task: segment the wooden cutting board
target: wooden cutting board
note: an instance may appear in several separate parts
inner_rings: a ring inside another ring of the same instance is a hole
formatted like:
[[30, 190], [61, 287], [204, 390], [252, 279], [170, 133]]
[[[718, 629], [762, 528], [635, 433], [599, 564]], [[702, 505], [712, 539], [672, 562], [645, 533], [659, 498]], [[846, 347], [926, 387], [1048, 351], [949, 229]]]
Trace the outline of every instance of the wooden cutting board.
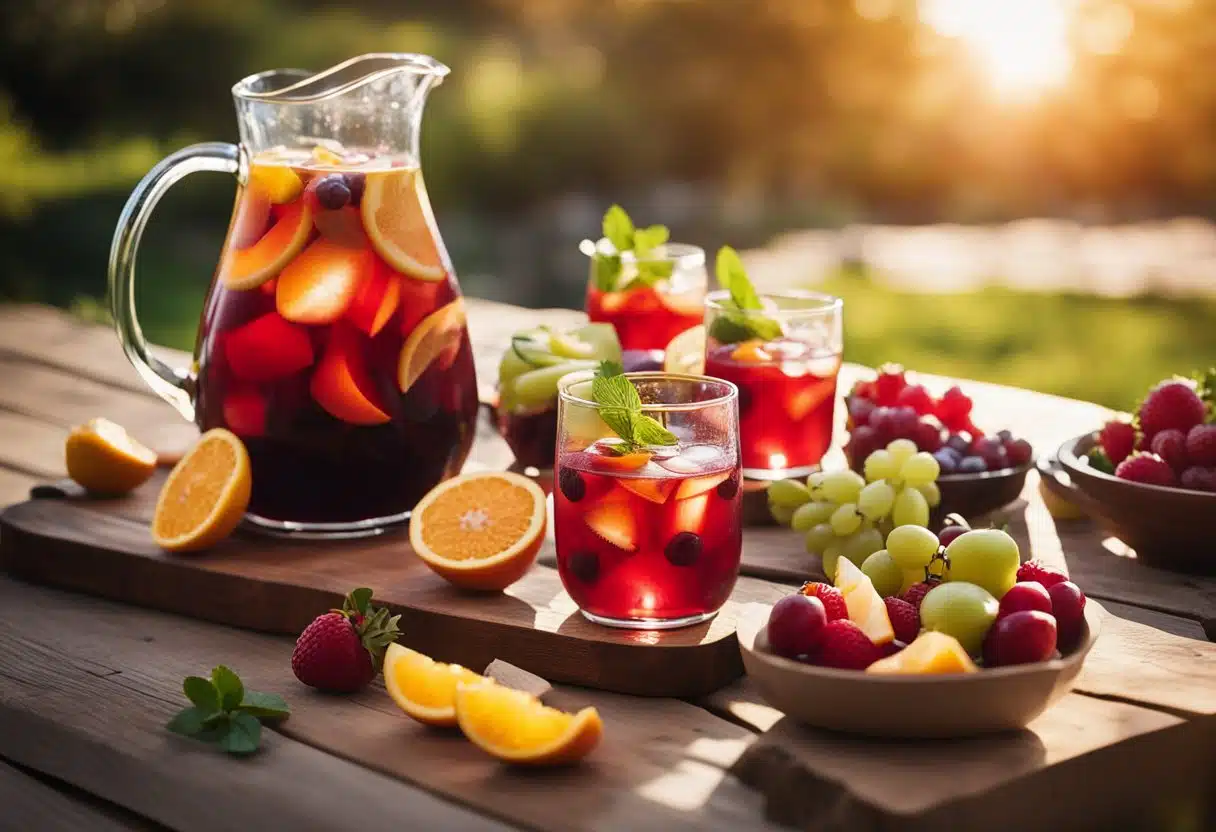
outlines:
[[414, 556], [403, 533], [354, 542], [283, 541], [239, 532], [211, 552], [187, 556], [167, 554], [152, 543], [147, 525], [164, 474], [160, 474], [127, 498], [100, 500], [80, 496], [44, 497], [11, 506], [0, 514], [0, 566], [13, 575], [31, 581], [243, 628], [296, 636], [320, 612], [339, 605], [344, 594], [359, 585], [373, 588], [377, 600], [400, 614], [405, 643], [441, 660], [481, 668], [494, 659], [505, 660], [549, 680], [638, 695], [689, 697], [707, 694], [740, 676], [743, 671], [734, 631], [735, 615], [742, 604], [754, 601], [772, 603], [782, 595], [781, 588], [743, 576], [721, 614], [706, 624], [670, 631], [628, 631], [605, 628], [585, 621], [561, 586], [556, 570], [542, 562], [503, 594], [470, 594], [451, 587]]

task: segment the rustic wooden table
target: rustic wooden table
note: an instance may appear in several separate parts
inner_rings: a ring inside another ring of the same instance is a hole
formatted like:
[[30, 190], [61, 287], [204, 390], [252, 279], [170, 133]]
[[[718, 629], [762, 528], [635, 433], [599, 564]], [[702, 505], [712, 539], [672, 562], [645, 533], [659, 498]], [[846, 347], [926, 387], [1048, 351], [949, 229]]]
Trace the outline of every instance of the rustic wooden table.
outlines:
[[[49, 829], [334, 829], [351, 824], [410, 829], [762, 829], [785, 825], [808, 829], [1216, 829], [1216, 644], [1216, 581], [1148, 570], [1087, 521], [1054, 523], [1039, 498], [1033, 472], [1022, 499], [1008, 510], [1010, 526], [1027, 554], [1062, 564], [1111, 614], [1074, 690], [1021, 733], [963, 742], [880, 743], [801, 728], [765, 704], [744, 679], [700, 700], [647, 699], [560, 687], [557, 696], [598, 705], [608, 727], [605, 743], [585, 765], [568, 771], [520, 773], [500, 768], [450, 736], [411, 728], [378, 686], [348, 700], [311, 694], [288, 673], [291, 641], [0, 579], [0, 830]], [[99, 414], [113, 418], [155, 445], [179, 448], [193, 436], [136, 378], [110, 331], [40, 306], [0, 307], [0, 505], [24, 500], [33, 484], [63, 476], [62, 443], [69, 427]], [[181, 704], [181, 677], [223, 662], [235, 664], [251, 687], [287, 694], [295, 711], [256, 757], [239, 762], [170, 735], [162, 725]], [[989, 385], [970, 384], [979, 423], [1005, 424], [1044, 451], [1098, 423], [1106, 411], [1093, 405]], [[579, 315], [471, 302], [470, 321], [482, 380], [491, 380], [506, 333], [543, 317], [559, 324]], [[512, 461], [504, 443], [483, 423], [470, 466], [502, 468]], [[791, 535], [789, 558], [806, 558]]]

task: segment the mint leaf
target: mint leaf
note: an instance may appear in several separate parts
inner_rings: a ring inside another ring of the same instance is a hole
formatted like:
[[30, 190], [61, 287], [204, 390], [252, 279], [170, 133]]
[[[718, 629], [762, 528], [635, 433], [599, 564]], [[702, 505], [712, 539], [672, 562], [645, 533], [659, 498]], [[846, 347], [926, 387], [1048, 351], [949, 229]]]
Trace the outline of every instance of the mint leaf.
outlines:
[[192, 737], [199, 735], [204, 731], [208, 718], [214, 716], [197, 707], [192, 706], [179, 712], [165, 725], [169, 731], [185, 736]]
[[779, 338], [784, 334], [779, 322], [764, 316], [745, 314], [737, 310], [725, 309], [720, 311], [709, 328], [708, 335], [719, 343], [727, 344], [756, 339], [768, 341]]
[[593, 280], [597, 289], [602, 292], [609, 292], [614, 291], [621, 272], [621, 259], [619, 255], [609, 255], [598, 253], [593, 257]]
[[602, 228], [604, 236], [611, 242], [618, 254], [632, 249], [634, 244], [634, 225], [628, 214], [619, 205], [613, 204], [603, 216]]
[[633, 235], [633, 251], [638, 258], [642, 258], [655, 249], [665, 244], [669, 238], [669, 230], [663, 225], [652, 225], [647, 228], [636, 230]]
[[599, 406], [599, 417], [625, 442], [619, 452], [628, 453], [640, 446], [677, 444], [678, 439], [659, 422], [643, 413], [642, 401], [635, 387], [623, 374], [623, 367], [616, 362], [604, 361], [599, 365], [592, 383], [592, 398]]
[[672, 445], [678, 443], [678, 437], [666, 428], [657, 420], [647, 414], [641, 414], [633, 418], [632, 426], [634, 442], [641, 445]]
[[290, 708], [281, 695], [251, 691], [247, 691], [239, 707], [240, 711], [261, 719], [282, 719], [290, 715]]
[[237, 674], [225, 666], [221, 665], [214, 668], [212, 672], [212, 683], [215, 689], [219, 693], [221, 710], [231, 711], [240, 705], [244, 695], [243, 685]]
[[631, 288], [636, 285], [652, 287], [662, 280], [670, 278], [674, 270], [674, 263], [668, 260], [638, 261], [636, 275], [623, 289]]
[[227, 732], [219, 740], [220, 747], [226, 752], [234, 754], [248, 754], [256, 751], [259, 745], [262, 730], [262, 726], [258, 719], [248, 713], [238, 712], [229, 717]]
[[183, 682], [183, 692], [193, 705], [208, 715], [221, 711], [221, 695], [212, 682], [205, 678], [194, 676], [188, 676]]
[[764, 308], [747, 274], [740, 257], [735, 249], [724, 245], [718, 252], [715, 267], [715, 272], [718, 282], [728, 291], [735, 306], [742, 310], [758, 310]]

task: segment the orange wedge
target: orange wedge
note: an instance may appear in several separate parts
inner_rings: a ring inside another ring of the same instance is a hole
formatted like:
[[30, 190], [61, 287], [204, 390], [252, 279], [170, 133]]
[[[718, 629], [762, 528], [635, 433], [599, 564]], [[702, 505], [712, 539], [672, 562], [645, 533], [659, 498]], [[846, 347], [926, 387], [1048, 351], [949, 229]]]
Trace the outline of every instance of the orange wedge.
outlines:
[[457, 685], [455, 707], [458, 723], [465, 736], [480, 748], [500, 760], [510, 763], [535, 766], [568, 764], [579, 761], [595, 748], [603, 735], [603, 724], [595, 708], [587, 707], [573, 714], [546, 706], [530, 694], [508, 688], [488, 680], [480, 683]]
[[368, 173], [361, 203], [361, 212], [364, 228], [378, 254], [397, 270], [421, 280], [440, 281], [447, 275], [436, 240], [434, 225], [422, 180], [417, 169], [402, 168], [388, 171]]
[[398, 383], [401, 392], [406, 393], [436, 359], [450, 355], [449, 361], [455, 358], [455, 351], [459, 349], [466, 323], [466, 316], [463, 299], [458, 297], [425, 318], [409, 335], [402, 348], [398, 368]]
[[108, 419], [96, 418], [71, 430], [65, 444], [65, 459], [68, 475], [88, 491], [100, 495], [115, 496], [128, 493], [149, 479], [155, 470], [157, 462], [156, 453], [128, 435], [124, 428]]
[[225, 287], [236, 290], [246, 290], [255, 288], [277, 276], [292, 259], [302, 251], [313, 231], [312, 213], [305, 200], [283, 206], [283, 213], [270, 229], [253, 244], [245, 249], [232, 247], [225, 253], [219, 269], [219, 278]]
[[545, 533], [547, 518], [545, 493], [532, 479], [511, 472], [479, 472], [459, 476], [435, 486], [413, 509], [410, 524], [410, 542], [415, 551], [432, 570], [456, 586], [469, 589], [489, 591], [502, 590], [522, 577], [534, 561]]
[[243, 517], [250, 498], [252, 477], [248, 454], [240, 439], [228, 430], [216, 428], [203, 433], [196, 445], [173, 468], [158, 498], [151, 527], [153, 539], [163, 549], [176, 552], [198, 551], [213, 546], [231, 534]]
[[397, 643], [387, 646], [383, 664], [383, 676], [387, 691], [396, 704], [409, 716], [423, 723], [439, 726], [456, 726], [455, 695], [458, 684], [484, 682], [484, 677], [459, 665], [441, 663]]

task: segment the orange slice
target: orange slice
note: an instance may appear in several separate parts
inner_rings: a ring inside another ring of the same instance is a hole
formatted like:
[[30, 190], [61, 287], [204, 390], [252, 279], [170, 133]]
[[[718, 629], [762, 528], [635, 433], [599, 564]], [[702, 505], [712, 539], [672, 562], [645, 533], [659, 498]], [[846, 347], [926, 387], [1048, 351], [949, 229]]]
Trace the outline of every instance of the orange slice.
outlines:
[[546, 706], [530, 694], [508, 688], [488, 680], [482, 683], [457, 685], [455, 707], [458, 723], [465, 736], [484, 751], [505, 762], [534, 766], [567, 764], [579, 761], [593, 750], [603, 735], [603, 724], [595, 707], [587, 707], [573, 714]]
[[149, 479], [155, 470], [157, 462], [156, 453], [131, 437], [122, 426], [103, 418], [96, 418], [71, 430], [65, 444], [65, 459], [68, 475], [88, 491], [100, 495], [115, 496], [128, 493]]
[[297, 198], [305, 186], [297, 173], [289, 167], [278, 165], [254, 164], [249, 172], [250, 187], [265, 195], [272, 204], [285, 204]]
[[410, 524], [410, 543], [422, 560], [439, 575], [459, 587], [487, 591], [502, 590], [522, 577], [534, 561], [545, 533], [547, 518], [545, 493], [532, 479], [511, 472], [479, 472], [459, 476], [435, 486], [413, 509]]
[[389, 422], [391, 417], [379, 395], [365, 355], [368, 341], [351, 325], [341, 321], [332, 327], [326, 350], [310, 381], [309, 388], [314, 400], [335, 418], [355, 425], [374, 425]]
[[436, 240], [433, 221], [421, 176], [416, 169], [403, 168], [367, 174], [365, 190], [361, 202], [361, 212], [364, 228], [380, 256], [399, 271], [421, 280], [440, 281], [447, 275]]
[[400, 392], [407, 392], [435, 360], [446, 353], [451, 354], [459, 348], [466, 323], [466, 316], [463, 299], [459, 297], [427, 316], [409, 335], [402, 348], [398, 368], [398, 381]]
[[312, 213], [305, 200], [283, 206], [283, 213], [270, 229], [255, 243], [247, 248], [229, 248], [220, 266], [219, 278], [225, 287], [236, 290], [246, 290], [255, 288], [276, 276], [304, 247], [313, 231]]
[[312, 243], [283, 269], [277, 280], [276, 305], [279, 314], [288, 321], [306, 324], [329, 324], [342, 316], [351, 304], [361, 281], [373, 274], [375, 261], [369, 249], [344, 246], [322, 237]]
[[249, 457], [240, 439], [228, 430], [216, 428], [203, 433], [196, 445], [173, 468], [158, 498], [151, 527], [153, 539], [163, 549], [176, 552], [198, 551], [217, 544], [231, 533], [241, 521], [250, 500], [252, 478]]
[[484, 682], [484, 677], [459, 665], [441, 663], [397, 643], [393, 643], [387, 646], [383, 663], [383, 677], [387, 691], [392, 699], [407, 715], [423, 723], [439, 726], [455, 726], [457, 722], [455, 707], [455, 697], [458, 684]]

